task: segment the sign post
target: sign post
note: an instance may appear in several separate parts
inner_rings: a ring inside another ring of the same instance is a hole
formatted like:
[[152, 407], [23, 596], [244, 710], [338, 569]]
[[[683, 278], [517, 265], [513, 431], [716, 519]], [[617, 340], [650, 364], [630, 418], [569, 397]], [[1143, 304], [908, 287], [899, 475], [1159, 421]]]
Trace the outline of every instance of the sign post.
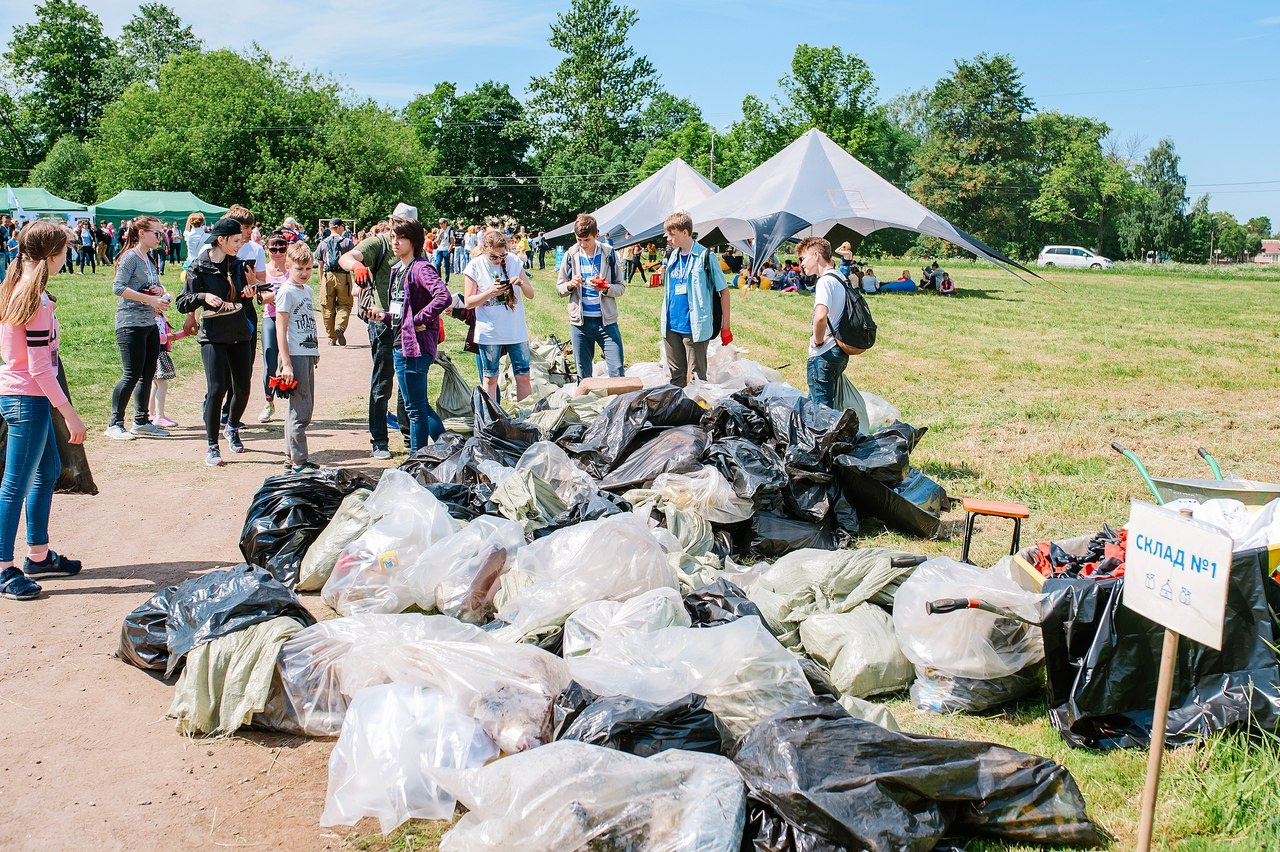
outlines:
[[1147, 774], [1144, 787], [1138, 842], [1139, 852], [1148, 852], [1151, 845], [1159, 781], [1180, 635], [1220, 651], [1233, 544], [1232, 539], [1218, 528], [1194, 521], [1174, 511], [1134, 500], [1128, 525], [1123, 605], [1166, 627], [1160, 663]]

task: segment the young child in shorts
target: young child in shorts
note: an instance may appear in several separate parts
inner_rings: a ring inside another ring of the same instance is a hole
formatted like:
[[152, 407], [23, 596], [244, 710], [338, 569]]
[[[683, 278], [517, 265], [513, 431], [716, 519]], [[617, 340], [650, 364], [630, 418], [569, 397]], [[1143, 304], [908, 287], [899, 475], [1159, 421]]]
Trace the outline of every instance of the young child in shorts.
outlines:
[[290, 245], [286, 255], [289, 277], [278, 289], [275, 296], [276, 316], [275, 326], [279, 353], [279, 361], [276, 375], [283, 383], [296, 382], [296, 386], [286, 392], [289, 410], [285, 422], [285, 450], [286, 466], [292, 473], [318, 469], [309, 459], [306, 430], [311, 421], [314, 405], [314, 375], [319, 356], [312, 292], [309, 282], [312, 274], [313, 258], [306, 244], [299, 241]]

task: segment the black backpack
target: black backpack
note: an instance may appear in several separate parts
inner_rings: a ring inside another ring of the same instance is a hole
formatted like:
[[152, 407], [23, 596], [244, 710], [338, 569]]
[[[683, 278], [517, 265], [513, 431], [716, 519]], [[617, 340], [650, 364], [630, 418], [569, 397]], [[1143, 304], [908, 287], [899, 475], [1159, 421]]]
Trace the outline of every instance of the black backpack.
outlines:
[[341, 255], [353, 247], [351, 238], [345, 234], [340, 237], [335, 234], [325, 239], [327, 246], [324, 271], [331, 273], [340, 273], [344, 272], [338, 261]]
[[[704, 272], [704, 278], [711, 291], [712, 319], [712, 338], [716, 337], [720, 334], [722, 326], [723, 308], [721, 301], [712, 281], [711, 270], [711, 250], [705, 249], [702, 256]], [[676, 249], [668, 247], [664, 253], [663, 267], [664, 271], [668, 268], [670, 259]]]
[[851, 286], [845, 277], [834, 269], [826, 273], [835, 277], [843, 287], [845, 296], [844, 310], [834, 323], [828, 314], [828, 324], [837, 346], [847, 355], [860, 355], [875, 345], [877, 328], [863, 294]]

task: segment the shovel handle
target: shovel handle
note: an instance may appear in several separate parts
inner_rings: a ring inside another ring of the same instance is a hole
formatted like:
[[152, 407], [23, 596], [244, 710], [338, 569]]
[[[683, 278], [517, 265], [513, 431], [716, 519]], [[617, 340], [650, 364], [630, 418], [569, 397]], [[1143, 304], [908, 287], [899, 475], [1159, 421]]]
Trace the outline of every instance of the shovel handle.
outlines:
[[973, 608], [977, 608], [977, 602], [971, 599], [963, 598], [953, 598], [949, 599], [943, 599], [927, 602], [926, 608], [929, 615], [941, 614]]

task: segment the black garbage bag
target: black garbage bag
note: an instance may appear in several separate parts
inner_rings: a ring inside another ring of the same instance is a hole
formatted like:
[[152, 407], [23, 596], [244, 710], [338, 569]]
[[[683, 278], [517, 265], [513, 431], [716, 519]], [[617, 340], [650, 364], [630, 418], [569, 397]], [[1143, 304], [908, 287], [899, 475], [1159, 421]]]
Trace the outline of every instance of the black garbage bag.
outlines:
[[939, 516], [947, 507], [947, 499], [945, 491], [938, 483], [917, 469], [912, 467], [906, 479], [891, 487], [893, 491], [930, 515]]
[[869, 479], [892, 485], [902, 482], [910, 472], [909, 454], [911, 446], [900, 430], [890, 427], [873, 435], [863, 435], [845, 452], [840, 455], [837, 461], [841, 468], [858, 474]]
[[418, 483], [424, 486], [432, 482], [453, 480], [440, 480], [433, 473], [442, 464], [460, 453], [465, 439], [461, 436], [454, 434], [446, 434], [437, 441], [429, 444], [413, 453], [397, 467], [413, 476]]
[[509, 417], [494, 400], [478, 387], [472, 394], [473, 426], [473, 435], [490, 446], [499, 456], [504, 466], [513, 467], [528, 446], [542, 439], [540, 431], [536, 425]]
[[[828, 698], [800, 701], [768, 718], [746, 735], [733, 758], [748, 788], [748, 829], [743, 848], [815, 850], [819, 849], [930, 850], [946, 836], [982, 835], [1006, 842], [1080, 846], [1096, 846], [1104, 839], [1086, 814], [1084, 800], [1068, 770], [1050, 760], [993, 744], [898, 733], [852, 716]], [[776, 824], [781, 819], [791, 831]]]
[[[55, 487], [56, 493], [95, 495], [99, 492], [90, 469], [84, 444], [69, 444], [70, 432], [61, 413], [56, 409], [51, 410], [57, 448], [61, 465], [59, 477]], [[0, 417], [0, 478], [5, 467], [8, 432], [8, 424]], [[62, 364], [58, 365], [58, 381], [64, 393], [71, 399], [70, 391]]]
[[769, 627], [758, 606], [747, 598], [745, 591], [729, 580], [721, 578], [714, 582], [686, 594], [683, 599], [684, 606], [690, 617], [693, 627], [714, 627], [735, 621], [742, 617], [753, 616]]
[[[262, 568], [242, 563], [236, 567], [209, 572], [158, 592], [127, 616], [121, 634], [121, 646], [117, 654], [121, 659], [144, 668], [155, 670], [163, 669], [167, 678], [175, 673], [190, 650], [211, 640], [280, 616], [295, 618], [305, 627], [317, 622], [291, 590]], [[159, 641], [159, 614], [163, 610], [163, 653]]]
[[804, 655], [798, 655], [797, 659], [808, 683], [814, 695], [820, 697], [828, 697], [837, 701], [841, 696], [839, 690], [830, 680], [828, 676], [821, 666], [812, 659]]
[[816, 472], [826, 469], [833, 450], [857, 441], [858, 418], [852, 410], [837, 411], [826, 406], [815, 404], [797, 390], [783, 385], [771, 384], [757, 389], [751, 389], [734, 394], [731, 398], [763, 415], [769, 421], [776, 448], [783, 457], [788, 469], [799, 468]]
[[835, 537], [826, 524], [788, 518], [771, 512], [757, 512], [748, 524], [747, 543], [740, 550], [765, 558], [779, 557], [795, 549], [812, 548], [831, 550], [836, 548]]
[[284, 474], [267, 478], [250, 504], [240, 539], [240, 550], [246, 562], [264, 568], [290, 588], [296, 584], [300, 565], [306, 551], [332, 519], [343, 499], [358, 488], [374, 489], [377, 484], [366, 475], [346, 470], [322, 469], [308, 472]]
[[633, 488], [645, 486], [662, 473], [682, 473], [700, 470], [702, 465], [700, 460], [706, 448], [706, 437], [699, 426], [681, 426], [664, 431], [637, 449], [615, 469], [600, 481], [600, 489], [620, 492]]
[[540, 538], [560, 529], [588, 521], [600, 519], [624, 512], [631, 511], [632, 507], [630, 503], [615, 494], [605, 491], [597, 491], [585, 499], [581, 500], [553, 518], [547, 526], [534, 532], [534, 538]]
[[589, 743], [645, 757], [670, 749], [722, 754], [723, 729], [713, 713], [705, 707], [705, 696], [690, 694], [666, 704], [657, 704], [625, 696], [613, 696], [597, 698], [581, 710], [558, 738]]
[[[1046, 656], [1049, 719], [1065, 741], [1076, 747], [1106, 749], [1148, 746], [1164, 628], [1120, 604], [1125, 579], [1079, 579], [1047, 579], [1043, 590], [1049, 597], [1042, 629]], [[1249, 550], [1233, 554], [1221, 652], [1184, 638], [1180, 641], [1167, 726], [1167, 744], [1180, 746], [1215, 731], [1251, 726], [1272, 731], [1280, 724], [1280, 663], [1275, 650], [1280, 639], [1280, 628], [1274, 614], [1280, 612], [1280, 584], [1271, 578], [1266, 550]]]
[[[927, 538], [937, 537], [941, 529], [941, 518], [920, 506], [885, 482], [859, 471], [856, 466], [848, 463], [849, 455], [843, 454], [836, 457], [837, 476], [844, 494], [860, 515], [876, 518], [892, 529], [911, 535]], [[911, 494], [921, 493], [928, 495], [932, 505], [945, 505], [947, 498], [941, 487], [929, 480], [933, 487], [925, 486], [922, 479], [915, 484], [925, 490]]]
[[552, 740], [559, 740], [565, 731], [590, 704], [600, 697], [597, 694], [587, 689], [576, 681], [571, 681], [567, 687], [557, 696], [552, 706]]
[[561, 445], [594, 479], [602, 479], [639, 447], [651, 439], [660, 430], [699, 424], [704, 412], [703, 408], [685, 395], [683, 389], [670, 384], [618, 396], [587, 428], [579, 441], [562, 441]]
[[717, 468], [732, 485], [737, 496], [758, 503], [787, 486], [788, 482], [782, 460], [769, 444], [759, 444], [746, 438], [728, 437], [718, 439], [708, 447], [703, 456], [703, 462]]
[[752, 444], [759, 445], [771, 440], [773, 436], [772, 425], [764, 415], [736, 399], [731, 397], [721, 401], [702, 416], [701, 425], [709, 438], [717, 442], [729, 438], [744, 439]]

